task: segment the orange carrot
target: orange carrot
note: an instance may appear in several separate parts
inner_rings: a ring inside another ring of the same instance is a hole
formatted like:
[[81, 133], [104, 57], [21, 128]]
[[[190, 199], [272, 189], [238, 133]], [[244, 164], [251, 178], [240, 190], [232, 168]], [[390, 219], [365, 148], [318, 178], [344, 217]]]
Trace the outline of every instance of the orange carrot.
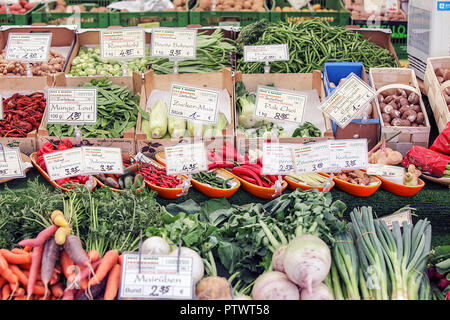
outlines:
[[15, 295], [14, 300], [32, 300], [28, 298], [24, 295], [20, 296], [16, 296]]
[[27, 287], [27, 291], [28, 297], [32, 294], [33, 294], [34, 287], [36, 283], [37, 277], [39, 272], [39, 268], [41, 264], [43, 248], [43, 244], [34, 248], [32, 252], [32, 259], [30, 272], [29, 279]]
[[11, 292], [11, 290], [9, 284], [7, 284], [3, 286], [2, 291], [2, 300], [8, 300], [10, 296]]
[[28, 254], [30, 253], [22, 249], [18, 248], [14, 248], [10, 251], [13, 253], [18, 254]]
[[10, 268], [8, 268], [3, 271], [1, 275], [7, 280], [9, 284], [11, 289], [17, 289], [19, 282], [18, 277], [12, 272]]
[[25, 287], [27, 287], [28, 283], [28, 278], [25, 274], [19, 267], [15, 265], [11, 265], [10, 268], [13, 273], [17, 276], [20, 283]]
[[6, 260], [1, 253], [0, 251], [0, 274], [5, 270], [9, 268], [8, 262]]
[[7, 280], [1, 276], [0, 277], [0, 290], [4, 284], [7, 283]]
[[100, 259], [100, 253], [96, 250], [91, 250], [88, 254], [88, 258], [90, 259], [91, 263], [96, 261]]
[[42, 281], [37, 281], [34, 286], [33, 291], [32, 293], [35, 294], [44, 295], [46, 290], [45, 291], [45, 287]]
[[123, 252], [119, 257], [118, 262], [121, 266], [122, 264], [123, 256]]
[[87, 285], [91, 286], [95, 285], [101, 282], [104, 278], [117, 262], [119, 257], [117, 250], [110, 250], [105, 253], [105, 254], [102, 259], [101, 262], [96, 271], [94, 277], [89, 280], [89, 284]]
[[60, 267], [59, 269], [57, 265], [54, 270], [50, 281], [49, 283], [50, 285], [54, 285], [59, 282], [61, 277], [60, 278], [61, 272]]
[[24, 249], [24, 251], [28, 252], [32, 252], [31, 251], [33, 247], [29, 246], [25, 246]]
[[111, 270], [109, 274], [106, 287], [104, 296], [104, 300], [113, 300], [116, 298], [120, 284], [121, 268], [120, 264], [116, 264]]
[[29, 253], [25, 254], [16, 254], [6, 249], [0, 249], [0, 252], [3, 256], [9, 263], [16, 264], [23, 264], [30, 263], [32, 258], [30, 254]]
[[80, 285], [81, 289], [86, 290], [88, 289], [89, 284], [89, 280], [88, 278], [84, 278], [80, 280]]
[[31, 268], [31, 263], [26, 263], [28, 264], [21, 264], [20, 266], [22, 270], [30, 270]]
[[52, 295], [53, 295], [58, 298], [61, 298], [63, 296], [64, 292], [64, 290], [61, 283], [59, 283], [57, 284], [52, 286], [51, 289]]
[[21, 287], [17, 288], [17, 289], [14, 294], [14, 296], [21, 296], [25, 295], [25, 289]]
[[62, 269], [63, 272], [67, 280], [75, 271], [74, 268], [74, 264], [65, 250], [62, 250], [60, 256], [60, 262]]

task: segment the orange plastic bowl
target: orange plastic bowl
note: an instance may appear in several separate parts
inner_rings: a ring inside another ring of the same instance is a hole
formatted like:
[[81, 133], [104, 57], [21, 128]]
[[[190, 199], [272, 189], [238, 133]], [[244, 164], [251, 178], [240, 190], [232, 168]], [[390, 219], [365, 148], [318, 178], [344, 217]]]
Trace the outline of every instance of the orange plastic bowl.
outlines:
[[[305, 190], [316, 189], [317, 189], [322, 192], [324, 187], [322, 186], [319, 187], [306, 185], [301, 183], [297, 182], [293, 179], [288, 176], [284, 176], [286, 177], [284, 178], [287, 182], [291, 190], [295, 190], [298, 188], [305, 191]], [[331, 186], [330, 191], [335, 186], [335, 182], [333, 181], [331, 181]], [[324, 173], [318, 173], [326, 177], [328, 177], [330, 176]]]
[[380, 187], [382, 183], [380, 179], [378, 177], [374, 176], [378, 181], [379, 182], [375, 185], [371, 186], [364, 186], [352, 184], [334, 177], [333, 180], [336, 184], [337, 187], [343, 191], [355, 196], [362, 197], [368, 197], [375, 193]]
[[165, 153], [163, 152], [159, 152], [155, 154], [155, 158], [160, 164], [165, 165]]
[[[94, 178], [99, 186], [103, 188], [108, 188], [112, 191], [117, 193], [121, 193], [127, 190], [128, 189], [118, 189], [110, 187], [106, 185], [100, 180], [96, 177], [94, 175]], [[142, 191], [145, 187], [145, 183], [143, 183], [141, 187], [135, 190], [138, 191]]]
[[399, 196], [408, 197], [416, 195], [425, 185], [424, 181], [419, 178], [418, 180], [420, 185], [416, 186], [409, 186], [398, 184], [383, 178], [384, 177], [377, 176], [382, 182], [382, 186], [381, 186], [383, 189], [388, 191]]
[[225, 170], [221, 169], [217, 169], [213, 171], [218, 175], [226, 179], [232, 178], [234, 179], [230, 181], [237, 183], [235, 186], [228, 189], [215, 188], [207, 184], [202, 183], [194, 179], [191, 179], [192, 185], [198, 190], [202, 193], [212, 198], [219, 198], [223, 197], [228, 198], [235, 194], [240, 187], [242, 183], [232, 175]]
[[[233, 176], [242, 183], [242, 188], [251, 194], [257, 197], [265, 199], [274, 199], [275, 197], [274, 198], [275, 189], [273, 188], [262, 187], [248, 182], [241, 178], [235, 175], [228, 171], [229, 174]], [[288, 184], [285, 180], [283, 180], [282, 187], [282, 192], [287, 188]]]

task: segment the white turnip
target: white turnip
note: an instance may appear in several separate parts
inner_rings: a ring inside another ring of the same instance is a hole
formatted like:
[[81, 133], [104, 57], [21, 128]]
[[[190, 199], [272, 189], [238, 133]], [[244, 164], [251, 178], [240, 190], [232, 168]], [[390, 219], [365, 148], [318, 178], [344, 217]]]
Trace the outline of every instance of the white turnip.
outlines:
[[[195, 285], [203, 278], [204, 272], [204, 265], [202, 259], [199, 254], [195, 251], [189, 248], [185, 247], [181, 247], [180, 256], [181, 257], [192, 257], [193, 261], [192, 268], [193, 268], [192, 272], [192, 276], [193, 284]], [[178, 247], [177, 249], [171, 252], [170, 255], [173, 256], [178, 256], [178, 249], [179, 251]]]
[[332, 292], [331, 291], [324, 283], [320, 282], [312, 287], [312, 294], [309, 293], [307, 289], [301, 289], [300, 294], [300, 300], [334, 300], [334, 297]]
[[253, 300], [250, 296], [244, 295], [239, 295], [235, 296], [233, 300]]
[[262, 274], [258, 277], [255, 282], [252, 291], [252, 295], [254, 300], [299, 300], [300, 295], [298, 287], [293, 283], [289, 280], [285, 274], [277, 271], [273, 271]]
[[307, 234], [305, 235], [299, 236], [290, 241], [284, 255], [284, 260], [283, 262], [286, 275], [291, 281], [303, 288], [307, 288], [308, 292], [312, 295], [312, 287], [325, 279], [331, 268], [331, 255], [330, 250], [326, 243], [316, 236]]
[[153, 236], [145, 240], [142, 244], [142, 254], [166, 255], [167, 255], [171, 252], [170, 246], [165, 239], [162, 238], [157, 236]]
[[277, 250], [273, 253], [272, 260], [272, 265], [274, 270], [277, 271], [284, 273], [285, 272], [283, 263], [284, 259], [284, 254], [287, 247], [287, 244], [283, 245], [282, 245], [276, 249]]

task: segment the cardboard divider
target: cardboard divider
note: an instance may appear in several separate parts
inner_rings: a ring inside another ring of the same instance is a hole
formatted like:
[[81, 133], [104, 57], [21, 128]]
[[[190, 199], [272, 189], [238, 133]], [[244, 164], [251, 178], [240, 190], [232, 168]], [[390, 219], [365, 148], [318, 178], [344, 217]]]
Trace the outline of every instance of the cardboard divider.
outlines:
[[426, 110], [415, 74], [414, 70], [405, 68], [372, 68], [369, 72], [369, 77], [372, 87], [377, 90], [387, 85], [396, 84], [402, 84], [411, 86], [417, 89], [419, 97], [419, 104], [424, 115], [425, 119], [425, 127], [386, 126], [381, 117], [381, 111], [378, 99], [376, 99], [376, 105], [382, 128], [382, 133], [389, 137], [400, 131], [401, 133], [391, 141], [386, 143], [386, 146], [394, 150], [398, 151], [404, 155], [415, 145], [421, 146], [427, 148], [428, 146], [429, 136], [431, 128]]
[[154, 158], [155, 154], [159, 152], [164, 151], [164, 147], [178, 144], [184, 142], [193, 142], [204, 141], [207, 149], [218, 148], [226, 141], [234, 144], [234, 114], [232, 109], [234, 98], [234, 89], [231, 70], [225, 67], [222, 72], [216, 73], [192, 74], [178, 74], [156, 75], [152, 69], [144, 75], [144, 85], [145, 93], [143, 92], [145, 99], [145, 103], [140, 105], [145, 111], [147, 100], [154, 89], [156, 89], [170, 92], [172, 83], [178, 83], [200, 87], [205, 87], [221, 89], [226, 89], [231, 99], [230, 110], [231, 120], [227, 127], [223, 130], [223, 136], [219, 137], [201, 137], [203, 138], [184, 137], [177, 139], [147, 139], [147, 135], [141, 130], [142, 117], [139, 113], [136, 131], [136, 153], [140, 152], [149, 157]]

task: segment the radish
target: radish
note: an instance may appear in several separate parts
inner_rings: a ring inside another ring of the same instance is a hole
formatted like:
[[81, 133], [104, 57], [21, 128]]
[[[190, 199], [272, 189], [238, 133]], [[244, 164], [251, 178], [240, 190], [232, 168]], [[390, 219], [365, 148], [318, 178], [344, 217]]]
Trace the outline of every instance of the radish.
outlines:
[[329, 273], [331, 266], [331, 255], [330, 250], [325, 242], [316, 236], [305, 234], [292, 239], [286, 248], [283, 262], [286, 275], [293, 282], [303, 288], [306, 287], [310, 295], [313, 295], [312, 288], [313, 286], [323, 281]]
[[[180, 253], [180, 257], [192, 257], [193, 261], [192, 268], [192, 276], [193, 284], [195, 285], [203, 278], [204, 272], [204, 267], [202, 259], [199, 254], [195, 251], [189, 248], [185, 247], [181, 247]], [[178, 247], [177, 249], [171, 252], [170, 255], [173, 256], [178, 256], [178, 249], [179, 251]]]
[[307, 289], [301, 289], [300, 294], [300, 300], [334, 300], [334, 298], [333, 294], [330, 290], [324, 283], [321, 282], [312, 287], [312, 296]]
[[255, 282], [252, 291], [252, 295], [254, 300], [299, 300], [300, 295], [298, 287], [292, 282], [288, 278], [285, 274], [277, 271], [272, 271], [263, 274], [258, 277]]
[[142, 254], [166, 255], [170, 253], [170, 246], [165, 239], [162, 238], [157, 236], [153, 236], [145, 240], [142, 245]]
[[277, 271], [284, 273], [285, 272], [284, 267], [283, 260], [284, 262], [284, 254], [287, 247], [287, 244], [283, 245], [281, 245], [281, 246], [277, 248], [272, 257], [272, 265], [274, 270]]

